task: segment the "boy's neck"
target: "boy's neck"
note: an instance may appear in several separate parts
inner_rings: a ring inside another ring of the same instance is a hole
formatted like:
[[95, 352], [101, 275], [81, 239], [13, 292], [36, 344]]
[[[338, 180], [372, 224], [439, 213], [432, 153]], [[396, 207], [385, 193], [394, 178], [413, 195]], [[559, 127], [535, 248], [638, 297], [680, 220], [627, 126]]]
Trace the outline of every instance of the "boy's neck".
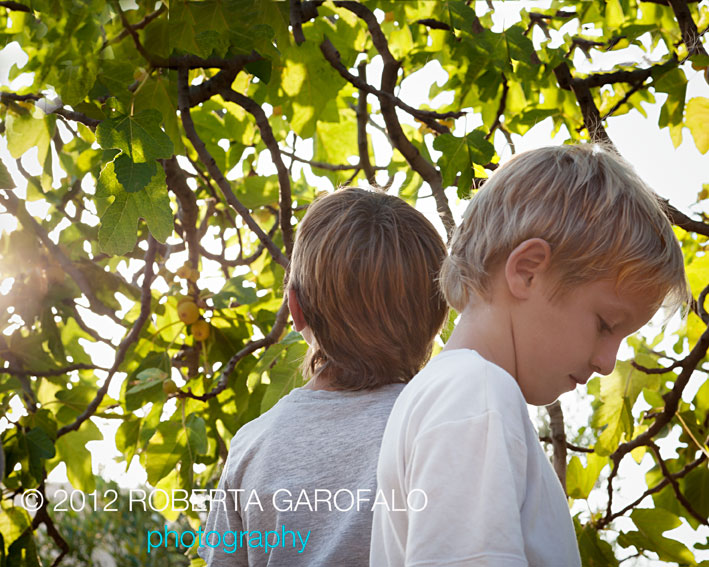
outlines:
[[501, 367], [516, 379], [517, 374], [514, 343], [509, 311], [493, 303], [479, 301], [469, 303], [461, 314], [460, 318], [443, 350], [466, 349], [474, 350], [487, 360]]

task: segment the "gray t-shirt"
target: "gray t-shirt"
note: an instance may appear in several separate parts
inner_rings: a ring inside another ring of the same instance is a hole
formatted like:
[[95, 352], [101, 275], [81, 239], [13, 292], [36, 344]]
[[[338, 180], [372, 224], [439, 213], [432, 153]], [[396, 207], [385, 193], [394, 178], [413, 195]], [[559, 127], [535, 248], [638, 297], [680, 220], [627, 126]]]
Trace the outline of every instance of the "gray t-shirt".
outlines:
[[349, 392], [300, 389], [293, 390], [270, 410], [241, 428], [233, 438], [225, 467], [214, 499], [224, 499], [223, 505], [213, 500], [199, 551], [210, 567], [251, 565], [258, 566], [316, 567], [321, 566], [353, 567], [368, 566], [373, 506], [376, 500], [376, 469], [382, 434], [394, 402], [404, 385], [392, 384], [373, 390]]

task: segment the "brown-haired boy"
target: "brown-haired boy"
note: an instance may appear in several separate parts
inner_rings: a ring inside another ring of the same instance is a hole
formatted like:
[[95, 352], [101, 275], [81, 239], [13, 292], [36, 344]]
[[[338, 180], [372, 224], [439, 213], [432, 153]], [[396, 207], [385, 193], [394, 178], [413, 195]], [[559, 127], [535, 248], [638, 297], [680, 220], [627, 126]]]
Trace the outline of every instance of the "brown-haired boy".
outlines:
[[441, 285], [450, 304], [462, 314], [445, 347], [406, 387], [393, 408], [383, 439], [378, 471], [379, 488], [394, 501], [375, 509], [371, 554], [371, 566], [579, 567], [580, 559], [565, 494], [539, 443], [525, 404], [544, 405], [587, 381], [593, 373], [608, 374], [613, 370], [620, 342], [647, 322], [669, 296], [675, 306], [687, 297], [682, 253], [658, 198], [616, 153], [590, 145], [550, 147], [519, 154], [497, 170], [471, 201], [452, 239], [450, 255], [442, 268]]
[[209, 565], [368, 566], [372, 508], [376, 498], [376, 466], [382, 433], [392, 405], [405, 383], [424, 365], [430, 354], [434, 338], [445, 318], [448, 309], [435, 281], [446, 252], [441, 236], [421, 213], [394, 196], [347, 187], [313, 202], [298, 228], [286, 290], [295, 329], [300, 331], [310, 346], [304, 366], [311, 381], [282, 398], [272, 409], [241, 428], [233, 439], [219, 488], [226, 492], [225, 507], [212, 505], [199, 552]]

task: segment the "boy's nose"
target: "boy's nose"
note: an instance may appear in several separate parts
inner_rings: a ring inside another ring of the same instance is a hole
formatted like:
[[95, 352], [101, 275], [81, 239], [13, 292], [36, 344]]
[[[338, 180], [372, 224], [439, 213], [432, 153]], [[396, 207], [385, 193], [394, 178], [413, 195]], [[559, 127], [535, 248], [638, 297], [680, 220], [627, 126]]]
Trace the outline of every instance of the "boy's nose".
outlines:
[[606, 375], [610, 374], [614, 369], [620, 342], [618, 341], [607, 341], [596, 349], [594, 356], [591, 362], [592, 369], [599, 374]]

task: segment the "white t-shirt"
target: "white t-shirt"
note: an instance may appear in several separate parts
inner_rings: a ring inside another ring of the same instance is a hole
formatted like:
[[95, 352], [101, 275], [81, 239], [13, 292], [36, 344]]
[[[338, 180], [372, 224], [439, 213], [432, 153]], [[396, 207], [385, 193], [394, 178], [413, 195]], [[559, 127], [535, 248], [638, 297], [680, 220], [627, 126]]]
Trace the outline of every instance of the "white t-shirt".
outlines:
[[377, 476], [379, 488], [390, 499], [386, 505], [375, 506], [370, 557], [371, 566], [405, 566], [575, 567], [581, 565], [575, 533], [562, 487], [540, 445], [537, 433], [529, 418], [526, 402], [514, 378], [504, 370], [470, 349], [445, 351], [437, 356], [406, 386], [394, 405], [383, 436]]

